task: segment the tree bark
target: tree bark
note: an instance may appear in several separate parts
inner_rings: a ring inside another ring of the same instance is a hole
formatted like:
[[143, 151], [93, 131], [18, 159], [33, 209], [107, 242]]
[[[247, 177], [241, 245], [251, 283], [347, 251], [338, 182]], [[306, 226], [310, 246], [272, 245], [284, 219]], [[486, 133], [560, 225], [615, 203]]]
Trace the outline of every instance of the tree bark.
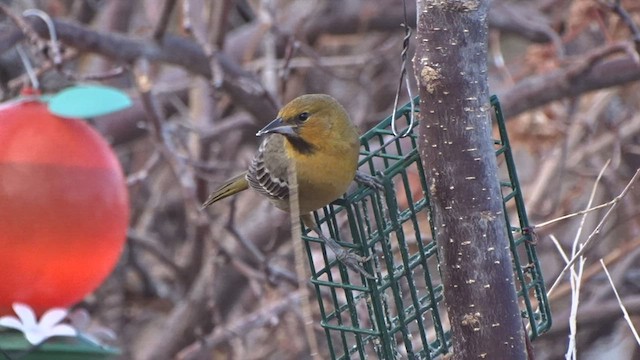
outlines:
[[453, 358], [458, 359], [526, 359], [524, 332], [516, 293], [494, 148], [491, 136], [491, 119], [487, 73], [488, 28], [487, 23], [488, 0], [472, 0], [468, 1], [418, 0], [417, 23], [417, 47], [414, 65], [420, 93], [420, 155], [430, 186], [429, 190], [439, 253], [447, 307], [453, 338]]

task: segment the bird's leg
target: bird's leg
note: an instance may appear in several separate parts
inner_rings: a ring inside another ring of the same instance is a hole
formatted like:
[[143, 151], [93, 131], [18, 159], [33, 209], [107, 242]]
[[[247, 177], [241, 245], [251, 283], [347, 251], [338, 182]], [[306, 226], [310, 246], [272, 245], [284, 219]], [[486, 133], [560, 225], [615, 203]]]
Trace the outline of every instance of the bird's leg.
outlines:
[[315, 232], [324, 243], [327, 246], [333, 251], [339, 261], [349, 268], [359, 273], [369, 279], [375, 279], [375, 277], [362, 267], [361, 263], [369, 261], [371, 257], [363, 257], [348, 251], [339, 244], [332, 238], [324, 236], [320, 229], [317, 225], [311, 214], [300, 215], [305, 226], [306, 226]]
[[372, 189], [381, 191], [384, 190], [384, 187], [380, 180], [373, 176], [365, 173], [361, 171], [357, 170], [355, 176], [354, 181], [360, 185], [368, 187]]

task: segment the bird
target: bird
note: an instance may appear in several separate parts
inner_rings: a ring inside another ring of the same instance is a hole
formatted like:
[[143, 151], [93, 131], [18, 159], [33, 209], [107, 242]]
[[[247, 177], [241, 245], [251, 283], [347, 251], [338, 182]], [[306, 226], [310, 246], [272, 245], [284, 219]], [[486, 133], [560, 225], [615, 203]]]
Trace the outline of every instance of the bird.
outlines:
[[215, 190], [201, 206], [205, 208], [223, 199], [248, 189], [252, 189], [269, 200], [277, 208], [290, 212], [288, 168], [294, 164], [298, 190], [299, 211], [301, 219], [305, 225], [316, 233], [319, 237], [336, 255], [337, 259], [351, 269], [370, 279], [375, 278], [360, 265], [369, 260], [343, 248], [333, 239], [323, 234], [311, 215], [312, 212], [329, 204], [344, 194], [353, 181], [375, 188], [380, 188], [379, 181], [370, 175], [357, 171], [360, 144], [358, 131], [345, 109], [335, 98], [325, 94], [307, 94], [295, 98], [281, 108], [275, 119], [258, 132], [257, 137], [265, 136], [247, 170], [226, 181]]

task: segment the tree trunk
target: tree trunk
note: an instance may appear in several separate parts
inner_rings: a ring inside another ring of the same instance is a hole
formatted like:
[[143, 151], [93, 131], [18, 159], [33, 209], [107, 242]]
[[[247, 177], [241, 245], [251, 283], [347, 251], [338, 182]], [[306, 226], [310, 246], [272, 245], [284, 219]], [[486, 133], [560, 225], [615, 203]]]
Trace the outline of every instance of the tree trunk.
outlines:
[[437, 243], [439, 248], [447, 308], [453, 335], [453, 354], [455, 359], [526, 359], [524, 333], [515, 287], [493, 142], [491, 138], [491, 119], [487, 73], [487, 20], [488, 0], [455, 1], [429, 0], [417, 0], [417, 47], [414, 65], [420, 93], [420, 155], [429, 182]]

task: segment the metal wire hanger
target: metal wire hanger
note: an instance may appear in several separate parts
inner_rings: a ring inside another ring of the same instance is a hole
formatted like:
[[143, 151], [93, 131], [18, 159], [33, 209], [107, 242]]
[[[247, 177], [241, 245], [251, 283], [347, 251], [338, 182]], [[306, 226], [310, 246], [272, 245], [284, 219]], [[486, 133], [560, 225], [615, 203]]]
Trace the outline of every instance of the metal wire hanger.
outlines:
[[[411, 90], [409, 79], [406, 75], [408, 58], [407, 56], [411, 34], [411, 30], [408, 23], [406, 0], [403, 0], [404, 22], [402, 25], [405, 30], [405, 35], [403, 39], [403, 48], [401, 54], [401, 58], [402, 62], [400, 75], [391, 116], [391, 128], [395, 137], [406, 137], [412, 130], [415, 124], [414, 113], [415, 109], [415, 105], [413, 101], [413, 96]], [[404, 80], [410, 103], [411, 109], [409, 116], [409, 125], [406, 131], [399, 135], [396, 124], [396, 115], [400, 93], [402, 89], [403, 80]]]

